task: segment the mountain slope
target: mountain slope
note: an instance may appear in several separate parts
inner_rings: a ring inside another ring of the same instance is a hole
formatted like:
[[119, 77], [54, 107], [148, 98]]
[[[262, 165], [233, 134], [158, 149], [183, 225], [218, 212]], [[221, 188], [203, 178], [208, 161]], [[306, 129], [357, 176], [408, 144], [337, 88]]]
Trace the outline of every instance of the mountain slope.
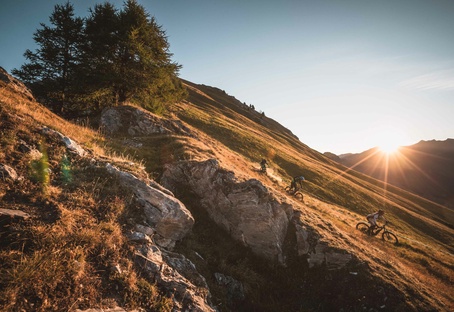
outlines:
[[[306, 216], [306, 222], [327, 230], [322, 232], [325, 238], [332, 240], [333, 244], [355, 253], [361, 258], [386, 271], [387, 264], [372, 254], [382, 255], [397, 270], [385, 278], [399, 285], [400, 289], [408, 287], [415, 282], [412, 275], [425, 276], [415, 287], [425, 288], [422, 284], [438, 283], [429, 276], [436, 273], [426, 273], [431, 267], [441, 259], [444, 264], [437, 269], [446, 274], [453, 269], [450, 263], [452, 256], [454, 214], [452, 210], [392, 186], [370, 178], [339, 165], [303, 144], [289, 131], [284, 129], [273, 120], [245, 107], [241, 102], [215, 88], [188, 83], [190, 96], [187, 103], [181, 103], [176, 115], [189, 124], [217, 139], [229, 149], [217, 155], [223, 166], [247, 177], [256, 177], [275, 192], [282, 194], [282, 188], [289, 184], [290, 177], [303, 173], [307, 180], [303, 187], [306, 194], [305, 204], [301, 208]], [[353, 228], [356, 222], [363, 219], [365, 214], [375, 211], [379, 208], [384, 208], [393, 228], [402, 239], [402, 247], [391, 250], [384, 246], [369, 247], [370, 241], [362, 241]], [[257, 170], [259, 159], [266, 157], [271, 164], [271, 171], [267, 178], [262, 177], [246, 163], [251, 162]], [[226, 157], [228, 150], [241, 154], [246, 159]], [[420, 260], [422, 255], [429, 258], [428, 263]], [[452, 283], [451, 277], [447, 277], [442, 283]], [[402, 272], [408, 272], [408, 276], [402, 276]], [[440, 288], [450, 292], [440, 284]], [[367, 250], [365, 256], [361, 250]], [[392, 260], [387, 256], [392, 254]]]
[[[123, 216], [120, 211], [132, 204], [131, 195], [117, 186], [116, 181], [103, 175], [103, 170], [88, 170], [89, 162], [73, 163], [75, 184], [65, 184], [58, 174], [52, 175], [48, 198], [41, 196], [39, 184], [29, 178], [28, 168], [30, 160], [17, 151], [21, 139], [39, 146], [39, 141], [45, 139], [37, 129], [43, 125], [54, 128], [75, 140], [86, 149], [138, 176], [150, 175], [158, 179], [168, 165], [186, 161], [202, 161], [214, 158], [240, 181], [256, 179], [284, 202], [293, 206], [304, 226], [315, 229], [319, 238], [327, 247], [351, 255], [352, 260], [344, 269], [336, 270], [323, 265], [309, 269], [306, 257], [299, 257], [294, 250], [288, 250], [286, 267], [262, 260], [217, 226], [201, 208], [203, 204], [196, 195], [183, 192], [178, 197], [195, 217], [193, 232], [176, 244], [175, 250], [190, 259], [206, 280], [215, 306], [221, 311], [314, 311], [378, 309], [397, 311], [441, 311], [454, 309], [452, 285], [453, 279], [454, 214], [452, 210], [344, 167], [305, 145], [279, 123], [251, 109], [219, 89], [185, 81], [189, 92], [189, 100], [175, 104], [168, 118], [181, 120], [194, 135], [105, 136], [102, 132], [75, 125], [59, 118], [34, 101], [3, 85], [0, 92], [2, 129], [0, 163], [16, 167], [25, 180], [13, 182], [1, 180], [0, 197], [4, 208], [39, 212], [37, 218], [14, 229], [13, 233], [23, 235], [18, 240], [11, 234], [3, 243], [1, 252], [2, 262], [1, 284], [11, 286], [3, 292], [12, 300], [49, 309], [63, 310], [76, 304], [80, 308], [107, 306], [106, 299], [130, 309], [140, 307], [150, 310], [172, 310], [172, 303], [165, 290], [152, 288], [135, 270], [130, 257], [131, 251], [124, 238], [130, 228], [131, 215]], [[375, 237], [364, 236], [354, 228], [356, 223], [378, 208], [384, 208], [401, 243], [397, 246], [387, 244]], [[283, 190], [292, 176], [301, 174], [306, 177], [304, 202], [297, 201]], [[220, 285], [213, 276], [220, 272], [241, 282], [244, 298]], [[16, 283], [5, 272], [18, 272], [27, 263], [39, 263], [42, 276], [31, 265], [19, 281], [31, 281], [35, 288]], [[49, 150], [49, 163], [54, 171], [59, 172], [63, 149], [54, 143]], [[63, 259], [54, 280], [65, 281], [59, 284], [46, 277], [57, 259]], [[109, 271], [111, 261], [118, 261], [128, 274], [117, 275]], [[267, 175], [260, 174], [258, 162], [265, 157], [270, 164]], [[63, 285], [67, 297], [54, 291]], [[309, 257], [328, 257], [322, 253], [314, 252]], [[292, 236], [283, 249], [292, 249]], [[0, 301], [6, 307], [15, 303]], [[149, 300], [153, 292], [155, 296], [151, 304]], [[86, 246], [86, 250], [73, 246]]]
[[422, 141], [416, 144], [399, 148], [397, 152], [388, 156], [377, 149], [372, 149], [359, 154], [351, 154], [340, 157], [339, 162], [346, 166], [375, 178], [389, 183], [451, 208], [454, 208], [454, 139], [448, 139], [444, 141]]

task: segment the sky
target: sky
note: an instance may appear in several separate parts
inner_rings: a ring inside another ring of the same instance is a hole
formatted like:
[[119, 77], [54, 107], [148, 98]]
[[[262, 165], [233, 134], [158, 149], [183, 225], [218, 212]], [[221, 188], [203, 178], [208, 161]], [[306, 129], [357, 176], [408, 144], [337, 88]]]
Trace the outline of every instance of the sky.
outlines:
[[[454, 136], [454, 0], [190, 0], [137, 0], [165, 31], [174, 61], [182, 65], [180, 77], [195, 83], [218, 87], [242, 102], [254, 105], [256, 109], [291, 130], [303, 143], [320, 152], [331, 152], [337, 154], [361, 152], [376, 146], [412, 145], [422, 140], [445, 140]], [[32, 34], [43, 24], [50, 25], [49, 19], [55, 4], [64, 4], [66, 0], [0, 0], [0, 65], [9, 72], [25, 63], [23, 55], [26, 49], [36, 49]], [[104, 1], [72, 0], [77, 16], [87, 16], [89, 8]], [[120, 10], [123, 0], [110, 0]]]

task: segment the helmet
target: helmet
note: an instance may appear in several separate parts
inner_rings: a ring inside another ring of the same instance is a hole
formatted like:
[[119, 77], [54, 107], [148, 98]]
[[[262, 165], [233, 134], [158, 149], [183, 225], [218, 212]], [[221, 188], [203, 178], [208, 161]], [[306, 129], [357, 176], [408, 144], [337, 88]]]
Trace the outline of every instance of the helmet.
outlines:
[[385, 212], [383, 210], [379, 209], [378, 213], [380, 214], [384, 214]]

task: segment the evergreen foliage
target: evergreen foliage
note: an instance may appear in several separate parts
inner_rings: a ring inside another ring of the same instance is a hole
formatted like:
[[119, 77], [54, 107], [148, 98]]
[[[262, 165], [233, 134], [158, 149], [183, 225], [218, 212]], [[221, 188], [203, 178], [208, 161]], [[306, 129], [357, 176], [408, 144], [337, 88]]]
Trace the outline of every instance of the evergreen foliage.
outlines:
[[86, 19], [74, 17], [74, 9], [72, 4], [56, 5], [50, 19], [52, 27], [41, 24], [42, 28], [36, 31], [34, 38], [39, 47], [34, 53], [28, 49], [24, 55], [29, 62], [25, 64], [19, 69], [14, 69], [12, 73], [30, 85], [32, 91], [54, 110], [58, 105], [60, 113], [97, 111], [107, 106], [118, 105], [127, 102], [133, 102], [157, 113], [164, 113], [166, 104], [180, 100], [186, 96], [186, 92], [177, 76], [181, 66], [171, 60], [172, 55], [169, 51], [169, 46], [165, 32], [136, 0], [127, 0], [119, 11], [109, 2], [95, 5]]
[[37, 30], [34, 35], [34, 39], [39, 47], [35, 52], [27, 49], [24, 55], [29, 62], [23, 65], [20, 70], [13, 69], [12, 73], [29, 85], [37, 97], [45, 97], [45, 103], [55, 110], [62, 112], [68, 101], [67, 97], [71, 87], [76, 69], [80, 64], [80, 46], [83, 41], [83, 20], [74, 16], [74, 7], [69, 2], [63, 5], [56, 5], [53, 12], [49, 18], [53, 28], [41, 23], [42, 28]]

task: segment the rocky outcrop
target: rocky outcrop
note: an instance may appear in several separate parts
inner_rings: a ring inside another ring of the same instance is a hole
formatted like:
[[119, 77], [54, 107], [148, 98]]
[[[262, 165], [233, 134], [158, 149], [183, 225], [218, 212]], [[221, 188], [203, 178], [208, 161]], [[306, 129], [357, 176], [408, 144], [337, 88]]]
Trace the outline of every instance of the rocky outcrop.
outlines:
[[[212, 159], [202, 162], [188, 161], [167, 165], [161, 179], [161, 184], [175, 192], [190, 192], [200, 199], [200, 206], [206, 210], [213, 221], [228, 232], [230, 236], [249, 248], [256, 254], [272, 261], [284, 264], [286, 256], [283, 250], [284, 241], [287, 234], [294, 235], [296, 243], [291, 249], [296, 251], [298, 256], [303, 256], [307, 259], [309, 267], [325, 265], [330, 269], [340, 269], [351, 260], [351, 255], [343, 251], [330, 247], [328, 243], [322, 241], [318, 232], [312, 227], [301, 220], [301, 212], [290, 205], [279, 201], [260, 181], [253, 179], [242, 182], [237, 181], [234, 174], [221, 168], [216, 160]], [[286, 231], [295, 231], [290, 233]]]
[[[184, 205], [176, 198], [158, 189], [153, 187], [129, 173], [124, 172], [107, 163], [106, 168], [109, 173], [117, 177], [124, 188], [129, 190], [135, 195], [137, 203], [140, 207], [145, 217], [144, 222], [155, 231], [154, 240], [158, 245], [172, 249], [176, 241], [180, 240], [191, 230], [194, 223], [194, 218]], [[139, 230], [147, 227], [138, 227]]]
[[143, 245], [137, 249], [135, 261], [148, 279], [156, 283], [161, 289], [165, 289], [173, 295], [172, 298], [174, 305], [173, 311], [200, 311], [208, 312], [217, 310], [209, 303], [210, 295], [205, 278], [198, 273], [195, 266], [190, 260], [179, 254], [169, 252], [164, 250], [160, 250], [158, 246], [152, 245]]
[[[132, 206], [134, 218], [129, 220], [132, 229], [124, 234], [128, 240], [137, 250], [134, 260], [137, 266], [143, 270], [144, 274], [151, 282], [156, 284], [164, 294], [169, 294], [173, 301], [174, 307], [173, 311], [217, 311], [209, 303], [210, 292], [206, 280], [198, 273], [194, 264], [182, 255], [170, 251], [178, 240], [182, 239], [186, 234], [190, 232], [194, 223], [194, 218], [182, 203], [168, 190], [154, 181], [143, 178], [141, 179], [128, 172], [123, 171], [102, 159], [92, 157], [76, 142], [56, 131], [48, 128], [43, 128], [41, 132], [63, 144], [72, 155], [87, 159], [91, 167], [106, 170], [108, 174], [115, 177], [120, 184], [122, 189], [128, 190], [133, 196]], [[113, 268], [119, 275], [122, 271], [121, 267], [117, 266]], [[126, 311], [118, 306], [110, 311]], [[101, 311], [96, 309], [83, 311]], [[29, 150], [24, 147], [24, 151]]]
[[14, 181], [18, 180], [20, 178], [15, 169], [5, 164], [0, 164], [0, 179], [8, 180], [7, 179]]
[[212, 159], [204, 162], [182, 162], [167, 166], [160, 183], [171, 190], [188, 189], [201, 199], [200, 204], [208, 213], [213, 221], [226, 230], [232, 237], [246, 246], [250, 247], [253, 252], [270, 260], [284, 264], [283, 245], [292, 213], [292, 207], [288, 204], [279, 202], [258, 180], [253, 179], [238, 183], [233, 173], [220, 168], [219, 164], [216, 160]]
[[309, 226], [303, 223], [299, 218], [299, 214], [297, 212], [292, 220], [295, 229], [296, 243], [296, 248], [298, 256], [308, 255], [312, 253], [312, 254], [316, 253], [316, 247], [319, 240], [319, 236], [315, 230]]
[[163, 118], [142, 109], [130, 106], [121, 106], [119, 107], [113, 107], [103, 110], [100, 120], [100, 126], [107, 134], [112, 135], [129, 136], [133, 137], [144, 136], [159, 134], [172, 134], [189, 136], [193, 137], [194, 136], [188, 128], [179, 120], [171, 120]]
[[[147, 226], [138, 224], [136, 226], [137, 232], [151, 236], [150, 231], [154, 231], [154, 239], [157, 244], [164, 247], [173, 248], [176, 241], [180, 240], [191, 230], [194, 223], [194, 219], [191, 214], [181, 202], [174, 197], [172, 193], [154, 181], [144, 181], [127, 172], [122, 171], [116, 167], [101, 161], [100, 163], [104, 165], [109, 173], [117, 177], [124, 188], [129, 190], [134, 194], [138, 206], [140, 206], [145, 217], [144, 223], [149, 225], [148, 230], [144, 230]], [[73, 154], [80, 157], [88, 156], [89, 153], [73, 140], [57, 131], [43, 127], [42, 132], [47, 135], [55, 138], [64, 143], [68, 151]], [[130, 233], [139, 239], [140, 234], [134, 233]], [[96, 159], [92, 159], [92, 163], [96, 163]], [[147, 240], [144, 236], [142, 239]]]
[[65, 145], [68, 150], [68, 151], [81, 157], [86, 155], [87, 153], [78, 143], [66, 136], [55, 130], [45, 127], [42, 128], [42, 133], [48, 135], [48, 136], [52, 136], [56, 138], [61, 140]]

